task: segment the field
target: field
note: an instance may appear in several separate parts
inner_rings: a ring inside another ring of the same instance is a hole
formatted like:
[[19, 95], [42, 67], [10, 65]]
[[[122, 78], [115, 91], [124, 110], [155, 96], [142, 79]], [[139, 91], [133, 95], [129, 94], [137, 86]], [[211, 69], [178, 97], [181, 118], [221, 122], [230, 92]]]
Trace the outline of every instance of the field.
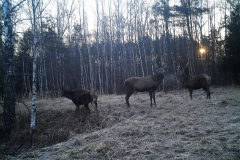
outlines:
[[[30, 143], [30, 138], [28, 134], [30, 115], [25, 106], [21, 102], [16, 106], [17, 116], [17, 123], [8, 143], [4, 143], [0, 144], [0, 158], [11, 159], [98, 159], [192, 159], [205, 159], [228, 160], [240, 159], [240, 87], [211, 87], [212, 96], [210, 100], [206, 98], [206, 93], [202, 90], [193, 91], [193, 100], [191, 101], [188, 91], [185, 89], [179, 91], [157, 92], [156, 97], [157, 107], [151, 107], [148, 93], [136, 93], [130, 97], [131, 108], [127, 108], [125, 102], [124, 95], [100, 95], [98, 99], [99, 116], [98, 118], [90, 104], [91, 113], [84, 118], [85, 113], [85, 109], [81, 108], [79, 113], [75, 113], [75, 107], [71, 101], [65, 98], [47, 99], [42, 99], [37, 101], [37, 127], [33, 139], [33, 147]], [[30, 108], [31, 101], [25, 101]], [[2, 128], [2, 116], [1, 118], [1, 126]]]

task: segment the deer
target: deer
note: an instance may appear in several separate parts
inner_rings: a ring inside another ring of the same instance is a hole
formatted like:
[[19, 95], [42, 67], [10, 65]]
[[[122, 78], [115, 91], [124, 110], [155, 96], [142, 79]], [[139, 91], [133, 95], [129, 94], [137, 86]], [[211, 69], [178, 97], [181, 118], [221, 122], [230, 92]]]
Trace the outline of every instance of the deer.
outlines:
[[84, 106], [88, 111], [89, 113], [90, 111], [88, 104], [91, 103], [95, 110], [98, 115], [99, 113], [97, 107], [97, 94], [92, 91], [86, 90], [71, 90], [63, 89], [62, 87], [62, 97], [65, 97], [71, 100], [72, 100], [72, 101], [75, 105], [78, 111], [80, 105], [84, 105]]
[[202, 88], [207, 94], [207, 99], [209, 99], [211, 98], [209, 86], [211, 81], [211, 77], [206, 74], [200, 74], [195, 76], [187, 75], [184, 72], [184, 70], [188, 64], [184, 66], [182, 70], [180, 70], [180, 66], [178, 66], [176, 76], [178, 80], [179, 80], [181, 84], [189, 90], [190, 94], [190, 97], [192, 101], [192, 96], [193, 90], [201, 89]]
[[136, 91], [139, 92], [143, 92], [148, 91], [150, 96], [151, 106], [152, 108], [152, 99], [153, 99], [155, 107], [156, 107], [155, 96], [155, 92], [160, 84], [161, 84], [164, 78], [165, 68], [166, 68], [166, 64], [164, 65], [163, 65], [159, 68], [158, 69], [157, 74], [153, 75], [151, 75], [143, 77], [131, 77], [125, 80], [124, 85], [126, 90], [126, 94], [125, 98], [127, 106], [130, 107], [129, 100], [130, 96]]

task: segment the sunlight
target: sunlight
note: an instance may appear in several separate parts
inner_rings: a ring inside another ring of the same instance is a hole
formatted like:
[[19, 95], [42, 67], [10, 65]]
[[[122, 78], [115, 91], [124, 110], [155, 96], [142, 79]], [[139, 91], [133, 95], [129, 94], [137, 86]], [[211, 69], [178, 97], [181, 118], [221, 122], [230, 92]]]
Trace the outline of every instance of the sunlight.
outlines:
[[204, 48], [200, 48], [199, 51], [202, 56], [204, 54], [206, 50]]

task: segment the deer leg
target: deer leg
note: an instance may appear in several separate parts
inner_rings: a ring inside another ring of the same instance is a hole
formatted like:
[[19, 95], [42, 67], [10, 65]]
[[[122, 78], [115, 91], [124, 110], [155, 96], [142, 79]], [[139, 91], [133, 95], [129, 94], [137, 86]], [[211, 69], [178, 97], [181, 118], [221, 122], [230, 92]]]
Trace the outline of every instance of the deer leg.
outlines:
[[210, 96], [210, 90], [208, 85], [207, 88], [202, 88], [206, 91], [207, 95], [207, 99], [208, 99], [212, 98]]
[[126, 102], [128, 107], [130, 107], [129, 101], [129, 97], [133, 94], [133, 91], [129, 91], [128, 93], [127, 91], [127, 95], [125, 97]]
[[81, 122], [84, 122], [87, 116], [90, 112], [89, 105], [88, 107], [88, 102], [84, 102], [84, 106], [87, 110], [86, 113], [81, 120]]
[[155, 107], [156, 107], [155, 96], [155, 91], [153, 91], [152, 95]]
[[211, 96], [209, 86], [208, 84], [207, 89], [208, 89], [207, 94], [207, 95], [210, 100]]
[[203, 89], [207, 94], [207, 100], [209, 98], [210, 100], [210, 93], [209, 86], [205, 87]]
[[152, 91], [149, 91], [150, 98], [151, 104], [151, 108], [152, 106]]
[[79, 114], [79, 105], [75, 104], [76, 106], [76, 116], [80, 115]]
[[89, 95], [83, 95], [82, 100], [82, 104], [83, 104], [85, 108], [85, 110], [86, 108], [89, 113], [90, 111], [88, 104], [92, 101], [91, 100], [89, 96], [91, 95], [87, 96]]
[[211, 98], [211, 96], [210, 91], [209, 89], [207, 95], [210, 100]]
[[90, 109], [88, 105], [88, 103], [84, 103], [85, 108], [86, 108], [88, 113], [90, 113]]
[[97, 120], [98, 120], [97, 124], [100, 125], [99, 120], [99, 112], [97, 108], [97, 101], [92, 101], [91, 103], [94, 108], [95, 111], [97, 115]]
[[191, 101], [192, 99], [192, 97], [193, 89], [189, 89], [190, 95]]
[[91, 102], [93, 107], [94, 107], [94, 109], [98, 115], [97, 102]]

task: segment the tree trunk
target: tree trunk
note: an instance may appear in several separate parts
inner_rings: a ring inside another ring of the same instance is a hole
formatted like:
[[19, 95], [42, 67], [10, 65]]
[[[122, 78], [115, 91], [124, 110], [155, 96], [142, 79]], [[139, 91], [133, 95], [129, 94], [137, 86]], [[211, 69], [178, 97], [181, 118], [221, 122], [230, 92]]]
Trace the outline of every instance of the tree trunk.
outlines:
[[36, 120], [36, 80], [37, 64], [37, 59], [36, 46], [37, 42], [36, 31], [36, 4], [35, 0], [32, 0], [32, 4], [33, 18], [32, 24], [33, 38], [33, 69], [32, 86], [32, 104], [31, 115], [30, 132], [31, 136], [33, 133], [34, 128], [35, 130]]
[[10, 135], [12, 128], [15, 124], [16, 115], [15, 114], [15, 100], [16, 102], [15, 95], [16, 91], [15, 90], [14, 65], [13, 61], [14, 57], [14, 53], [13, 34], [13, 26], [11, 18], [11, 3], [7, 0], [2, 0], [4, 21], [5, 39], [5, 50], [4, 54], [5, 62], [5, 66], [4, 87], [4, 109], [3, 116], [4, 126], [4, 130], [6, 135]]

